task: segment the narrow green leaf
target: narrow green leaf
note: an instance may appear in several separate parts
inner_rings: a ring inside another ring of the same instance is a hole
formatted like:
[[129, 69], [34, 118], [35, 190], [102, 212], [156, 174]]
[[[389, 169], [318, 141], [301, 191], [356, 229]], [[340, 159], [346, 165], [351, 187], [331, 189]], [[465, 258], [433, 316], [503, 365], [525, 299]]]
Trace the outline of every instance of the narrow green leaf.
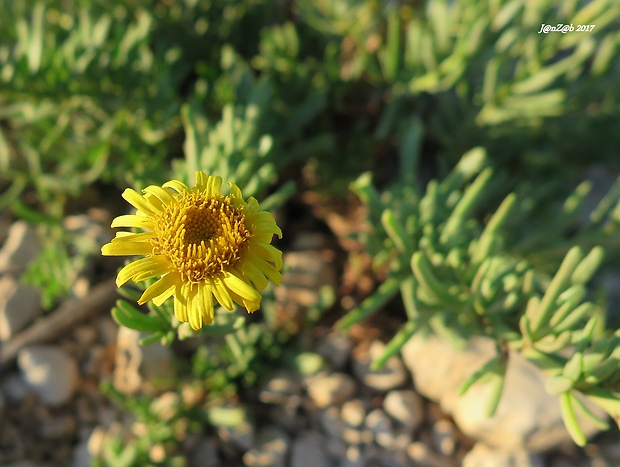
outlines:
[[422, 142], [423, 132], [423, 126], [419, 118], [413, 118], [404, 128], [404, 134], [401, 139], [400, 149], [399, 153], [400, 159], [400, 179], [404, 182], [414, 184], [415, 180], [416, 171], [418, 164], [419, 155]]
[[583, 369], [583, 352], [575, 352], [568, 361], [565, 366], [562, 373], [565, 377], [574, 382], [576, 382], [580, 379]]
[[440, 241], [445, 244], [450, 244], [457, 236], [464, 221], [470, 217], [476, 207], [476, 204], [482, 196], [486, 187], [492, 176], [493, 172], [491, 168], [484, 169], [470, 186], [466, 189], [451, 215], [446, 222], [441, 235]]
[[472, 386], [483, 379], [488, 378], [490, 374], [494, 373], [497, 369], [499, 364], [501, 364], [501, 356], [498, 354], [486, 362], [477, 370], [468, 377], [461, 385], [458, 389], [457, 393], [461, 396], [465, 394]]
[[540, 338], [543, 331], [549, 326], [549, 322], [554, 310], [554, 306], [559, 296], [566, 287], [570, 281], [570, 277], [581, 260], [583, 256], [579, 247], [573, 247], [567, 254], [560, 266], [558, 271], [549, 285], [536, 311], [535, 315], [531, 317], [531, 321], [532, 331], [535, 338]]
[[558, 333], [582, 327], [581, 322], [586, 320], [592, 313], [592, 310], [596, 307], [592, 303], [586, 302], [574, 309], [565, 317], [560, 320], [554, 320], [553, 331]]
[[582, 398], [578, 394], [574, 394], [572, 400], [577, 411], [585, 416], [594, 426], [600, 430], [609, 430], [609, 425], [607, 421], [602, 419], [593, 412], [592, 409], [587, 406]]
[[407, 321], [386, 346], [382, 355], [372, 362], [371, 369], [374, 371], [381, 369], [389, 359], [399, 352], [406, 342], [414, 335], [418, 328], [415, 322], [411, 321]]
[[404, 305], [408, 320], [413, 321], [419, 317], [418, 311], [416, 305], [416, 285], [413, 276], [410, 276], [402, 282], [400, 287], [401, 297]]
[[505, 380], [505, 370], [500, 373], [496, 373], [492, 374], [491, 379], [489, 383], [491, 386], [491, 390], [489, 395], [489, 399], [487, 403], [486, 412], [487, 417], [492, 417], [496, 412], [500, 402], [503, 391]]
[[399, 278], [389, 278], [383, 282], [373, 294], [367, 298], [356, 308], [350, 311], [336, 323], [336, 327], [341, 330], [347, 330], [352, 326], [364, 320], [377, 311], [397, 294], [403, 279]]
[[405, 231], [401, 223], [396, 218], [394, 211], [390, 209], [385, 209], [381, 215], [381, 222], [386, 232], [400, 253], [407, 256], [411, 255], [413, 248], [411, 240]]
[[565, 425], [572, 439], [577, 445], [582, 447], [586, 445], [587, 440], [577, 421], [572, 404], [574, 398], [572, 395], [571, 391], [563, 392], [559, 397], [562, 416]]
[[418, 251], [412, 256], [411, 263], [411, 267], [415, 276], [418, 281], [420, 286], [425, 288], [430, 295], [436, 298], [438, 302], [443, 304], [452, 309], [460, 310], [465, 304], [460, 298], [454, 295], [435, 277], [432, 266], [424, 253]]
[[38, 1], [32, 10], [32, 18], [28, 48], [28, 65], [29, 71], [33, 74], [38, 72], [40, 68], [43, 49], [43, 35], [45, 7], [44, 3]]
[[575, 381], [561, 374], [557, 374], [550, 377], [545, 380], [545, 388], [546, 392], [552, 395], [559, 395], [568, 391], [572, 389], [575, 383]]
[[162, 321], [157, 317], [150, 316], [141, 312], [123, 300], [118, 300], [115, 307], [112, 310], [112, 318], [120, 325], [142, 332], [155, 332], [162, 331]]
[[571, 277], [572, 284], [584, 284], [588, 282], [596, 272], [602, 263], [604, 258], [604, 251], [602, 247], [596, 245], [579, 264], [575, 269]]

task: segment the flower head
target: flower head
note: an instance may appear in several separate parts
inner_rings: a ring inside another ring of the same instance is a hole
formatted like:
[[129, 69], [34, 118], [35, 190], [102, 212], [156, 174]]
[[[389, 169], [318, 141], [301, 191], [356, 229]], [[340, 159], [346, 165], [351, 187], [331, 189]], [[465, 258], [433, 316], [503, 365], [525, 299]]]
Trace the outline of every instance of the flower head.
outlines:
[[141, 305], [150, 300], [158, 306], [174, 295], [174, 314], [181, 322], [188, 322], [195, 331], [214, 320], [214, 297], [220, 305], [229, 310], [237, 303], [252, 312], [258, 309], [262, 298], [259, 292], [267, 287], [268, 279], [278, 285], [281, 281], [282, 253], [270, 244], [275, 233], [281, 238], [282, 233], [271, 214], [261, 210], [255, 198], [244, 200], [240, 188], [230, 182], [230, 195], [221, 195], [222, 178], [197, 171], [196, 185], [190, 188], [180, 181], [172, 180], [160, 186], [150, 186], [144, 189], [142, 194], [127, 188], [121, 196], [137, 209], [136, 214], [118, 216], [113, 220], [112, 227], [125, 227], [142, 229], [138, 233], [119, 231], [111, 242], [102, 247], [102, 255], [123, 256], [142, 255], [146, 256], [129, 263], [119, 271], [116, 281], [118, 288], [129, 280], [138, 282], [157, 277], [161, 277], [146, 289], [138, 301]]

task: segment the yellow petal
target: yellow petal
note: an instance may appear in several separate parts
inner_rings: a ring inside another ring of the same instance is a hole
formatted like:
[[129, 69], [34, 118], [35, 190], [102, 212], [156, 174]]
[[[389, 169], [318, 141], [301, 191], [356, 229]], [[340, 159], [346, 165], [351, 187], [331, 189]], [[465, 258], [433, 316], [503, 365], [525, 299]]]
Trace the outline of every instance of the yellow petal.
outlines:
[[259, 257], [264, 260], [270, 262], [275, 263], [276, 270], [280, 270], [283, 266], [282, 259], [282, 252], [270, 244], [266, 244], [258, 242], [253, 242], [251, 247], [253, 252]]
[[196, 171], [195, 174], [196, 183], [194, 187], [199, 189], [200, 190], [204, 190], [207, 188], [208, 176], [205, 172], [201, 171]]
[[125, 227], [139, 228], [147, 230], [154, 230], [155, 226], [154, 222], [151, 218], [143, 216], [133, 215], [122, 215], [115, 218], [112, 222], [111, 226], [112, 228]]
[[212, 292], [219, 304], [228, 310], [232, 311], [234, 305], [227, 288], [222, 281], [218, 278], [213, 278], [210, 284]]
[[264, 290], [268, 286], [268, 281], [258, 268], [249, 261], [245, 261], [242, 266], [242, 274], [239, 275], [243, 276], [248, 277], [252, 282], [257, 290], [260, 291]]
[[154, 232], [143, 232], [137, 233], [122, 231], [117, 231], [114, 239], [112, 239], [111, 243], [126, 242], [142, 242], [156, 237], [158, 235]]
[[150, 203], [141, 195], [133, 189], [128, 188], [124, 190], [121, 196], [133, 206], [138, 210], [149, 215], [152, 215], [156, 213], [156, 211]]
[[[242, 193], [240, 189], [235, 183], [229, 182], [228, 184], [230, 188], [230, 194], [236, 198], [243, 200], [243, 198]], [[245, 200], [244, 203], [245, 205]]]
[[281, 285], [282, 278], [280, 274], [270, 263], [260, 260], [253, 263], [266, 277], [277, 285]]
[[223, 181], [221, 177], [217, 176], [209, 176], [206, 183], [206, 195], [221, 195], [221, 186]]
[[224, 276], [223, 281], [227, 288], [236, 294], [248, 301], [255, 302], [261, 302], [261, 295], [250, 285], [232, 273], [229, 273]]
[[150, 194], [154, 196], [161, 201], [164, 205], [168, 205], [170, 203], [174, 202], [175, 200], [172, 194], [167, 190], [159, 186], [152, 185], [142, 190], [146, 193]]
[[177, 319], [182, 322], [188, 322], [188, 315], [187, 288], [186, 284], [177, 284], [174, 295], [174, 313]]
[[180, 282], [180, 274], [176, 272], [170, 272], [148, 287], [144, 292], [138, 301], [139, 304], [143, 304], [152, 299], [155, 305], [159, 306], [174, 293], [175, 285]]
[[193, 330], [198, 330], [202, 327], [203, 323], [201, 311], [199, 300], [198, 297], [199, 291], [199, 287], [195, 284], [191, 284], [186, 288], [187, 292], [187, 299], [188, 321]]
[[247, 311], [251, 313], [257, 310], [260, 306], [260, 301], [257, 302], [245, 300], [244, 298], [238, 295], [231, 291], [229, 291], [230, 294], [234, 301], [241, 306], [243, 306]]
[[155, 277], [158, 275], [162, 275], [169, 271], [172, 266], [168, 259], [162, 256], [153, 256], [136, 260], [124, 266], [118, 273], [116, 281], [117, 286], [120, 287], [129, 280], [132, 279], [137, 282], [136, 277], [146, 276]]
[[202, 317], [203, 322], [208, 325], [212, 323], [214, 318], [214, 312], [213, 295], [211, 289], [207, 283], [198, 285], [198, 294], [196, 298], [196, 306], [199, 307], [199, 311]]
[[136, 242], [132, 241], [124, 242], [114, 242], [102, 245], [101, 251], [102, 255], [109, 256], [124, 256], [145, 255], [149, 255], [153, 253], [153, 245], [149, 242]]
[[188, 191], [189, 189], [185, 184], [180, 181], [176, 180], [172, 180], [163, 184], [164, 189], [165, 188], [170, 188], [174, 190], [178, 193], [185, 192], [183, 191]]

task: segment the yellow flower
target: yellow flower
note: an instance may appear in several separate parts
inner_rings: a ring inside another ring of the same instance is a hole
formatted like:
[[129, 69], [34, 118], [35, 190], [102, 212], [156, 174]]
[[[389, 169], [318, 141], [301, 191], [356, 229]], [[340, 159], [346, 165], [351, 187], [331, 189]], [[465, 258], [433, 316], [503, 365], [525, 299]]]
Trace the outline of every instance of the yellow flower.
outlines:
[[137, 282], [161, 276], [161, 278], [147, 288], [137, 302], [143, 304], [150, 300], [158, 306], [174, 295], [174, 313], [178, 320], [189, 323], [193, 329], [198, 330], [205, 324], [212, 324], [214, 316], [213, 296], [227, 310], [233, 310], [233, 302], [243, 306], [251, 313], [258, 309], [262, 298], [259, 292], [266, 288], [269, 279], [277, 285], [281, 283], [282, 253], [270, 244], [275, 233], [281, 238], [282, 233], [271, 214], [260, 210], [257, 200], [251, 197], [245, 202], [238, 186], [229, 182], [230, 194], [225, 196], [220, 193], [222, 178], [197, 171], [196, 184], [191, 190], [182, 182], [173, 180], [158, 186], [150, 186], [143, 190], [144, 195], [127, 188], [121, 196], [137, 209], [136, 214], [119, 216], [113, 220], [112, 226], [143, 229], [138, 233], [119, 231], [111, 242], [102, 247], [102, 254], [116, 256], [146, 255], [122, 267], [115, 282], [119, 288], [129, 280]]

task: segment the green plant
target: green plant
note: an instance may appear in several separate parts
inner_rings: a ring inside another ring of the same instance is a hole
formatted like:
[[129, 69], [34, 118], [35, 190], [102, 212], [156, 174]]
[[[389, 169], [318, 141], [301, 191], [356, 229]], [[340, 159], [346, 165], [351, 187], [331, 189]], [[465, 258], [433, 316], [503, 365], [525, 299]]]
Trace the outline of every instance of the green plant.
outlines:
[[[620, 363], [615, 348], [620, 330], [606, 329], [605, 313], [600, 303], [590, 301], [587, 285], [603, 261], [603, 250], [598, 244], [618, 236], [618, 192], [614, 189], [583, 225], [575, 226], [574, 221], [587, 191], [581, 185], [554, 216], [554, 224], [548, 228], [533, 229], [526, 214], [531, 214], [527, 194], [513, 193], [507, 195], [497, 209], [489, 211], [489, 202], [499, 194], [503, 178], [497, 176], [483, 150], [475, 149], [464, 155], [458, 165], [442, 181], [432, 180], [424, 188], [416, 177], [418, 146], [421, 135], [421, 125], [415, 124], [402, 145], [400, 180], [379, 193], [373, 188], [369, 173], [361, 177], [351, 186], [368, 208], [368, 221], [374, 228], [362, 239], [388, 276], [376, 292], [340, 320], [340, 328], [345, 329], [380, 310], [385, 303], [400, 293], [408, 320], [387, 346], [385, 354], [374, 363], [378, 368], [401, 348], [414, 333], [434, 332], [460, 345], [473, 335], [490, 336], [497, 344], [497, 355], [472, 376], [462, 387], [462, 392], [479, 380], [491, 381], [494, 389], [489, 401], [488, 414], [493, 415], [501, 396], [509, 348], [519, 352], [549, 375], [548, 390], [561, 398], [564, 421], [576, 443], [583, 445], [586, 441], [576, 422], [574, 409], [596, 418], [575, 396], [582, 393], [614, 417], [620, 408]], [[529, 259], [546, 253], [547, 268]], [[550, 255], [561, 237], [561, 246]], [[485, 223], [479, 219], [488, 212]], [[596, 420], [603, 427], [604, 420]]]

